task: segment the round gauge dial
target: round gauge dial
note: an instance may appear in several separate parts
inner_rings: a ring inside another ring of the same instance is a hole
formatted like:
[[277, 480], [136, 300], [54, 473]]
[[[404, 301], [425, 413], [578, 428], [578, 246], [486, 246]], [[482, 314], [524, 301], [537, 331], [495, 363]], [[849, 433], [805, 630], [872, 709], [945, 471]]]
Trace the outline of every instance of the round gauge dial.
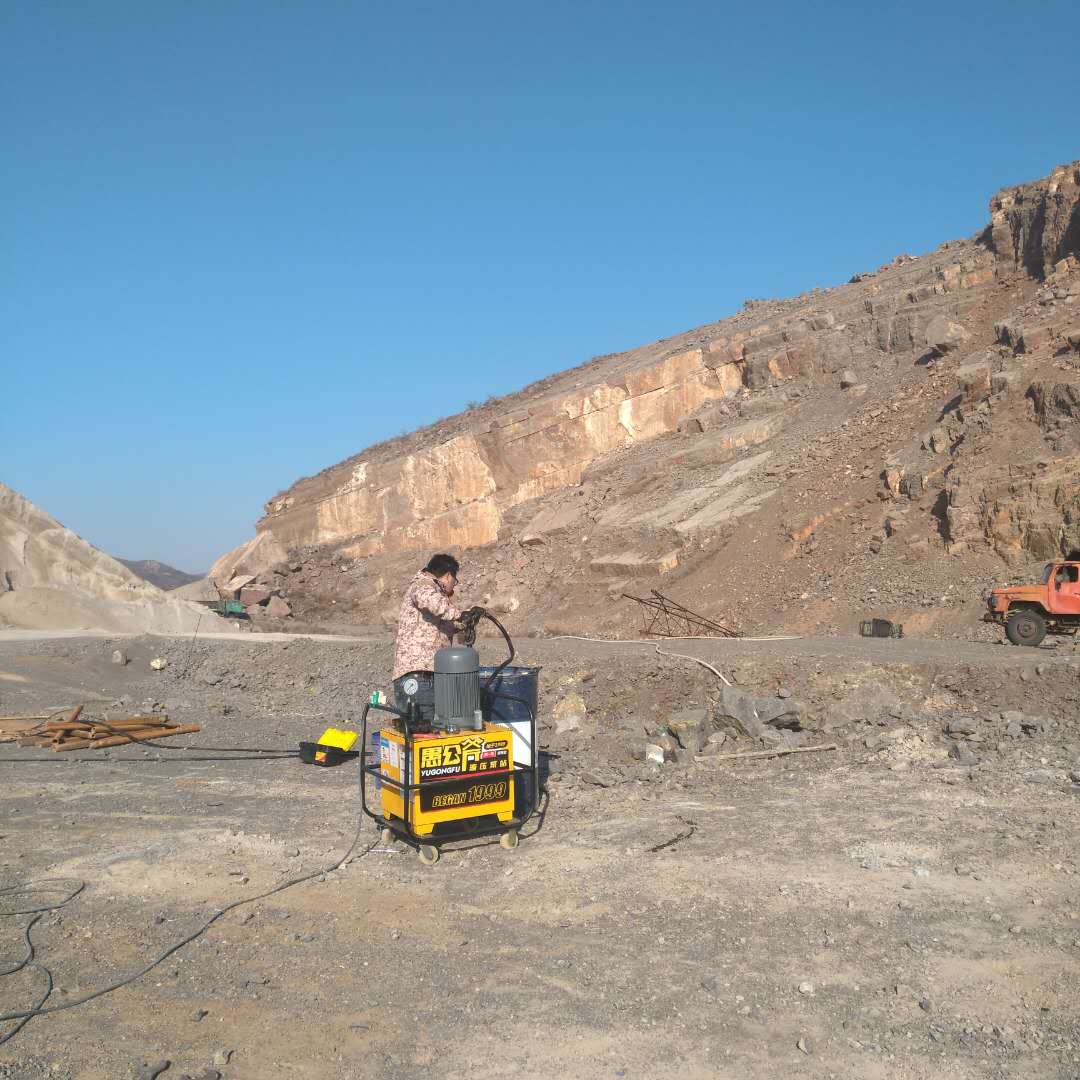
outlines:
[[406, 678], [401, 686], [405, 694], [410, 697], [415, 696], [419, 689], [419, 683], [417, 678], [413, 677]]

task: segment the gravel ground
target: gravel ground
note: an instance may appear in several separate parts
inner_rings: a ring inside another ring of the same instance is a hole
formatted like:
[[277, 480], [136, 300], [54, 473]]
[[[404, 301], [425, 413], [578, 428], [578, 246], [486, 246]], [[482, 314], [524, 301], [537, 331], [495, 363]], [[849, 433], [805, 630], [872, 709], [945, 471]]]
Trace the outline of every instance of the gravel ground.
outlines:
[[[238, 908], [133, 985], [71, 1010], [35, 1020], [0, 1050], [0, 1078], [106, 1080], [139, 1076], [141, 1064], [170, 1060], [165, 1076], [349, 1078], [370, 1077], [758, 1077], [1048, 1078], [1080, 1076], [1080, 912], [1076, 904], [1078, 810], [1074, 653], [1011, 650], [903, 641], [901, 652], [831, 641], [678, 643], [760, 693], [783, 687], [808, 700], [812, 739], [836, 738], [840, 751], [758, 761], [645, 766], [625, 747], [665, 709], [715, 694], [716, 678], [696, 665], [665, 660], [646, 647], [619, 650], [570, 642], [523, 642], [522, 659], [542, 663], [549, 801], [513, 853], [485, 840], [456, 845], [428, 868], [404, 845], [376, 846], [336, 872]], [[54, 972], [58, 1005], [132, 972], [196, 929], [222, 905], [334, 864], [355, 838], [358, 821], [355, 767], [319, 770], [289, 760], [143, 747], [61, 754], [0, 745], [0, 885], [67, 877], [87, 883], [74, 901], [36, 924], [37, 955]], [[175, 719], [205, 725], [190, 745], [286, 748], [356, 711], [387, 670], [389, 642], [182, 641], [151, 638], [0, 642], [0, 714], [86, 701], [88, 710], [115, 714], [161, 702]], [[995, 717], [1026, 702], [1039, 719], [1018, 736], [969, 741], [979, 763], [957, 765], [936, 714]], [[0, 1006], [14, 1011], [41, 998], [40, 972], [0, 978]], [[23, 916], [0, 917], [0, 970], [21, 959]], [[858, 716], [868, 686], [895, 697], [908, 713]], [[588, 702], [587, 716], [564, 732], [551, 715], [571, 692]], [[378, 841], [368, 822], [357, 853]], [[130, 654], [125, 668], [110, 663], [116, 647]], [[161, 654], [170, 664], [158, 674], [147, 663]], [[822, 715], [842, 717], [826, 734]]]

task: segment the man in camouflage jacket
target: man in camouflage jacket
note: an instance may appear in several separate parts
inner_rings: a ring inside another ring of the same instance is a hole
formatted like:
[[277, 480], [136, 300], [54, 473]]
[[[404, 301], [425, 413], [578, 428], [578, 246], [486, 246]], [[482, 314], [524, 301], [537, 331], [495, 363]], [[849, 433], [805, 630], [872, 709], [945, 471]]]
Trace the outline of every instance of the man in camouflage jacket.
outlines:
[[[405, 675], [412, 673], [429, 673], [429, 678], [421, 681], [429, 685], [436, 651], [453, 644], [454, 635], [460, 628], [462, 613], [451, 601], [457, 584], [459, 564], [451, 555], [438, 554], [433, 556], [425, 568], [416, 574], [405, 593], [399, 614], [393, 672], [395, 696], [400, 706], [405, 698], [400, 687]], [[420, 694], [419, 699], [428, 695]]]

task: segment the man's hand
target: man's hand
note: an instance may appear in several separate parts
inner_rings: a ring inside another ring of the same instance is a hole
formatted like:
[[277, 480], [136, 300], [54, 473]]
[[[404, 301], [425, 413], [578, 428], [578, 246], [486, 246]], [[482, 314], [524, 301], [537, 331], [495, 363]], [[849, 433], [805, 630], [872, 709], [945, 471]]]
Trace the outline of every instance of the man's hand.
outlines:
[[462, 631], [474, 627], [484, 613], [484, 609], [479, 607], [473, 607], [462, 612], [460, 616], [453, 624], [458, 631]]
[[476, 625], [486, 611], [481, 607], [474, 607], [464, 611], [459, 619], [454, 622], [455, 629], [462, 634], [463, 644], [472, 645], [475, 640], [476, 632]]

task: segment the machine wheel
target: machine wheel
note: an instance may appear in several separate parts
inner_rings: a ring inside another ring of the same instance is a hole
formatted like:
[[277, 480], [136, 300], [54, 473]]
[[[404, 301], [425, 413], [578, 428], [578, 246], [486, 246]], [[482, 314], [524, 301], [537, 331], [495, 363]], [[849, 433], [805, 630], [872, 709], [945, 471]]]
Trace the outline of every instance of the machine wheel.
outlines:
[[500, 846], [509, 850], [515, 849], [518, 845], [519, 841], [519, 834], [514, 828], [503, 833], [500, 837]]
[[391, 828], [383, 826], [380, 832], [380, 841], [383, 845], [387, 845], [393, 842], [395, 838], [394, 832]]
[[1047, 631], [1046, 623], [1043, 617], [1036, 611], [1028, 609], [1022, 609], [1010, 615], [1005, 626], [1006, 634], [1010, 642], [1019, 646], [1038, 646], [1045, 638]]
[[418, 857], [423, 864], [430, 866], [438, 862], [440, 855], [439, 849], [433, 845], [429, 845], [421, 844], [418, 849]]

